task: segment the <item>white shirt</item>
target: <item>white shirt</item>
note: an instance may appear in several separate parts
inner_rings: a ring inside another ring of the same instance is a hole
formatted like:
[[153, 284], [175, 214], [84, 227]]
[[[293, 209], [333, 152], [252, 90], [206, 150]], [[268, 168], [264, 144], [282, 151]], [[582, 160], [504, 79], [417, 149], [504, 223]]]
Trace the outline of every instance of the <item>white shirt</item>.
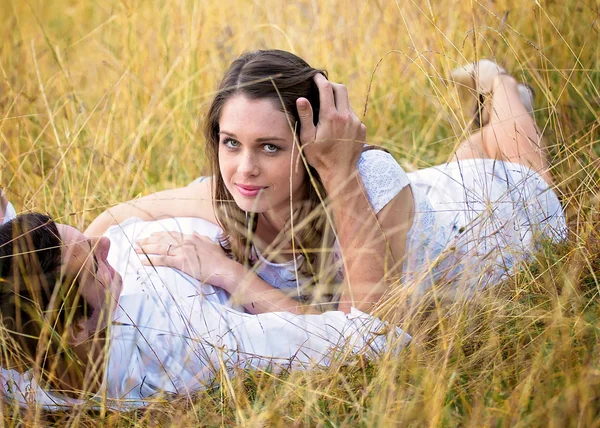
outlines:
[[13, 205], [9, 202], [8, 203], [2, 220], [2, 224], [4, 224], [16, 217], [16, 210], [15, 210]]
[[[134, 242], [155, 232], [168, 230], [189, 233], [197, 232], [215, 239], [220, 230], [213, 224], [197, 218], [179, 218], [148, 222], [132, 219], [109, 229], [106, 234], [111, 240], [109, 262], [123, 277], [123, 291], [110, 331], [110, 348], [103, 386], [93, 400], [100, 400], [105, 396], [111, 408], [124, 409], [144, 405], [153, 397], [164, 398], [170, 394], [185, 395], [214, 385], [216, 372], [222, 369], [232, 376], [238, 368], [301, 369], [328, 365], [332, 359], [349, 354], [362, 354], [372, 358], [387, 350], [399, 353], [411, 338], [399, 329], [389, 329], [378, 319], [354, 309], [348, 314], [336, 311], [315, 315], [296, 315], [285, 312], [250, 315], [229, 306], [226, 292], [196, 280], [174, 269], [161, 267], [155, 269], [142, 266], [133, 248]], [[31, 400], [49, 407], [71, 406], [81, 402], [45, 392], [32, 381], [30, 374], [21, 375], [1, 369], [7, 383], [7, 396], [23, 404]]]

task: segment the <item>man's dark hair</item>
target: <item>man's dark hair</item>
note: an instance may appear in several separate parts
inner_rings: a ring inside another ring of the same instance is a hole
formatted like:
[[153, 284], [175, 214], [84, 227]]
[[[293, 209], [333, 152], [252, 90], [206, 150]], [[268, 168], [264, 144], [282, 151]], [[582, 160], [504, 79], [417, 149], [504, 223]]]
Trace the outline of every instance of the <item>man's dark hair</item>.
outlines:
[[31, 367], [37, 363], [46, 368], [46, 357], [64, 351], [61, 338], [68, 325], [89, 314], [85, 300], [79, 296], [78, 283], [75, 278], [65, 278], [62, 266], [62, 242], [56, 224], [49, 216], [37, 213], [32, 213], [19, 216], [7, 223], [0, 226], [0, 342], [7, 346], [0, 353], [0, 364], [6, 368], [13, 367], [21, 371]]

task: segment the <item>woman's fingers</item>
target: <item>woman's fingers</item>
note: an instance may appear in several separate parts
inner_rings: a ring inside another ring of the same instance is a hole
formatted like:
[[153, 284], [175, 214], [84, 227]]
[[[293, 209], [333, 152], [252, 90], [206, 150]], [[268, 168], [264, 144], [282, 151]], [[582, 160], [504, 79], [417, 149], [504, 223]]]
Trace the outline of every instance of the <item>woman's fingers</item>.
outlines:
[[342, 114], [346, 114], [346, 112], [351, 111], [348, 95], [347, 89], [345, 85], [335, 83], [331, 83], [333, 91], [335, 103], [336, 110]]
[[366, 139], [366, 128], [351, 108], [347, 89], [344, 85], [330, 82], [322, 75], [314, 75], [314, 81], [318, 88], [320, 100], [320, 108], [318, 120], [316, 127], [310, 122], [313, 112], [308, 110], [308, 101], [302, 98], [297, 100], [297, 105], [303, 127], [301, 133], [302, 149], [309, 164], [315, 168], [321, 174], [329, 175], [339, 170], [343, 174], [354, 169], [362, 150], [362, 144]]
[[137, 253], [156, 254], [167, 254], [172, 255], [174, 250], [184, 244], [185, 240], [185, 236], [178, 232], [157, 232], [146, 238], [136, 241], [135, 250]]
[[141, 254], [154, 254], [172, 256], [176, 248], [174, 244], [169, 243], [165, 244], [161, 243], [151, 243], [147, 244], [136, 244], [135, 249], [136, 253]]
[[171, 257], [163, 255], [153, 255], [142, 258], [141, 264], [145, 266], [158, 267], [168, 267], [176, 269], [181, 271], [189, 275], [194, 277], [198, 275], [199, 267], [195, 269], [190, 269], [190, 263], [186, 263], [186, 259], [183, 257]]
[[[181, 251], [193, 251], [193, 248], [184, 249], [186, 242], [185, 236], [177, 232], [159, 232], [153, 234], [146, 238], [137, 241], [134, 250], [139, 254], [147, 256], [141, 258], [143, 264], [149, 265], [148, 258], [158, 265], [176, 267], [173, 263], [176, 257], [186, 255]], [[167, 259], [170, 264], [164, 264]], [[190, 244], [191, 248], [194, 245]]]
[[339, 113], [345, 114], [349, 111], [351, 111], [347, 89], [345, 85], [328, 81], [321, 73], [315, 75], [314, 80], [319, 90], [320, 111], [324, 113], [335, 113], [336, 111]]
[[358, 117], [351, 107], [347, 89], [345, 85], [341, 84], [332, 83], [337, 111], [340, 116], [340, 120], [345, 123], [346, 126], [352, 129], [358, 129], [356, 141], [363, 142], [366, 138], [366, 127]]
[[359, 137], [359, 142], [363, 143], [366, 141], [367, 133], [367, 128], [365, 124], [361, 122], [360, 124]]
[[315, 140], [316, 132], [316, 128], [314, 124], [314, 114], [312, 108], [309, 101], [305, 98], [299, 98], [296, 102], [297, 107], [300, 120], [301, 129], [300, 130], [300, 143], [303, 144], [311, 143]]
[[362, 123], [351, 107], [347, 89], [345, 85], [328, 81], [323, 75], [319, 74], [313, 78], [319, 89], [320, 105], [320, 110], [317, 128], [330, 125], [325, 122], [329, 121], [334, 121], [345, 127], [358, 128]]
[[331, 113], [336, 109], [335, 101], [332, 84], [326, 79], [324, 75], [319, 73], [314, 76], [315, 85], [317, 85], [319, 92], [320, 111], [320, 115], [325, 113]]
[[145, 238], [139, 240], [135, 242], [140, 245], [148, 244], [161, 243], [168, 243], [170, 242], [175, 243], [182, 242], [185, 236], [178, 232], [156, 232]]
[[230, 260], [225, 256], [220, 247], [209, 238], [198, 234], [190, 235], [181, 235], [181, 242], [164, 242], [165, 238], [173, 237], [167, 233], [157, 236], [153, 235], [141, 241], [141, 245], [136, 245], [135, 251], [140, 255], [140, 262], [146, 266], [158, 266], [171, 267], [179, 270], [201, 281], [207, 280], [202, 274], [201, 266], [203, 263], [216, 271], [219, 271], [219, 263], [214, 261], [220, 257], [228, 261]]
[[141, 265], [150, 266], [178, 267], [174, 265], [177, 259], [172, 257], [170, 257], [163, 255], [150, 255], [141, 259]]
[[328, 120], [336, 120], [339, 122], [345, 122], [347, 127], [361, 122], [353, 111], [350, 105], [347, 89], [345, 85], [329, 82], [322, 74], [318, 74], [313, 78], [319, 90], [320, 104], [320, 110], [317, 127], [314, 124], [314, 113], [309, 101], [305, 98], [299, 98], [296, 103], [301, 123], [301, 131], [300, 136], [302, 144], [310, 143], [317, 139], [318, 128], [329, 127]]

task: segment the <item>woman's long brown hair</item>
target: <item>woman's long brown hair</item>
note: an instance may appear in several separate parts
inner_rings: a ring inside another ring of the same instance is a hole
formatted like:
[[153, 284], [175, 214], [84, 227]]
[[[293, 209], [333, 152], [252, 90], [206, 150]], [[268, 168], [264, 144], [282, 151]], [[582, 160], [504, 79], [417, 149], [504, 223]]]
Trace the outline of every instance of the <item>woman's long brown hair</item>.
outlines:
[[[325, 71], [310, 67], [304, 60], [288, 52], [277, 50], [262, 50], [244, 54], [231, 64], [219, 86], [218, 92], [210, 107], [204, 130], [207, 144], [206, 151], [213, 178], [213, 192], [215, 215], [225, 232], [221, 237], [221, 246], [235, 260], [249, 267], [254, 235], [257, 225], [256, 214], [243, 212], [237, 205], [225, 185], [219, 169], [219, 121], [224, 104], [235, 95], [242, 94], [251, 100], [270, 99], [288, 116], [298, 138], [300, 134], [300, 122], [295, 101], [301, 97], [307, 98], [313, 108], [313, 118], [316, 126], [319, 113], [319, 91], [312, 78], [318, 73], [326, 75]], [[333, 231], [327, 218], [322, 200], [325, 196], [325, 191], [316, 171], [308, 164], [298, 166], [306, 169], [307, 177], [303, 194], [307, 197], [302, 201], [293, 201], [295, 208], [288, 222], [277, 238], [269, 246], [268, 251], [273, 252], [279, 249], [291, 248], [304, 256], [298, 271], [312, 279], [311, 283], [328, 284], [336, 272], [332, 261]]]

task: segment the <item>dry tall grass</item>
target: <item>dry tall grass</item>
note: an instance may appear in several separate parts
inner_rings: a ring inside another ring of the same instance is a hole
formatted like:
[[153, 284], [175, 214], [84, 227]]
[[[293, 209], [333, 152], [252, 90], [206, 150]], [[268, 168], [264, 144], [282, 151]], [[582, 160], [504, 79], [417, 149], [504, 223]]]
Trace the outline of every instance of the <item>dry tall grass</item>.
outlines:
[[160, 189], [184, 185], [204, 171], [202, 139], [198, 134], [198, 117], [202, 117], [227, 64], [244, 51], [271, 46], [293, 51], [315, 66], [328, 69], [333, 80], [347, 83], [355, 110], [364, 112], [370, 141], [387, 147], [407, 170], [444, 162], [467, 127], [455, 93], [444, 80], [452, 68], [479, 57], [492, 57], [536, 88], [536, 116], [549, 144], [557, 187], [568, 213], [572, 234], [569, 244], [546, 248], [535, 263], [508, 283], [479, 295], [470, 305], [436, 305], [428, 316], [405, 321], [414, 343], [398, 358], [283, 376], [249, 373], [213, 391], [199, 394], [195, 400], [158, 404], [147, 410], [129, 413], [75, 411], [50, 415], [33, 412], [3, 414], [5, 424], [118, 425], [341, 425], [600, 426], [599, 308], [600, 236], [595, 227], [598, 215], [600, 76], [600, 4], [596, 1], [389, 1], [295, 0], [287, 1], [181, 0], [165, 2], [134, 0], [77, 1], [73, 0], [1, 0], [0, 21], [4, 29], [0, 42], [0, 181], [19, 210], [45, 211], [81, 229], [106, 207]]

